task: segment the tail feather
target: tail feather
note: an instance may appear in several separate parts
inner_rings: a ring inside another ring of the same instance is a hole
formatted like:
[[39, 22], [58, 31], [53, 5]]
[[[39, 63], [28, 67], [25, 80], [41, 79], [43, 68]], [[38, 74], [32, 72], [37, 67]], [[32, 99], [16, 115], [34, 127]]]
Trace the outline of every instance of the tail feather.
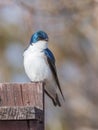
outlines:
[[51, 97], [52, 101], [54, 105], [54, 106], [58, 106], [61, 107], [61, 103], [60, 102], [57, 94], [56, 93], [56, 98], [55, 99]]
[[55, 97], [57, 105], [60, 107], [61, 107], [61, 103], [60, 103], [57, 93], [56, 95], [56, 99]]
[[51, 98], [54, 105], [54, 106], [58, 106], [61, 107], [61, 104], [58, 97], [57, 92], [55, 98], [53, 98], [45, 89], [45, 93]]

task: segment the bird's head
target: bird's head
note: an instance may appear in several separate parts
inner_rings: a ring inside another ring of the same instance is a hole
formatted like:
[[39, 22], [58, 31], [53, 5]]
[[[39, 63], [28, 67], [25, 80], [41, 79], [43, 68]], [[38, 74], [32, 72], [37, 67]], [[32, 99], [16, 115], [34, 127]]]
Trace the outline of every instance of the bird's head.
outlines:
[[39, 32], [35, 32], [31, 37], [30, 44], [32, 45], [38, 42], [39, 41], [44, 41], [48, 42], [48, 38], [49, 39], [47, 34], [43, 31], [37, 31]]

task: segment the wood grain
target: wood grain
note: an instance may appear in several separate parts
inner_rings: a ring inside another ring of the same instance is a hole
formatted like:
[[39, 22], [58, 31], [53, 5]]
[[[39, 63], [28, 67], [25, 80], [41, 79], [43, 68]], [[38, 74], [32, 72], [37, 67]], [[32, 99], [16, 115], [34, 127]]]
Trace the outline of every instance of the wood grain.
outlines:
[[35, 119], [41, 121], [43, 116], [43, 111], [37, 108], [30, 106], [23, 107], [25, 106], [21, 107], [15, 107], [17, 106], [13, 107], [0, 107], [0, 120], [22, 120]]
[[0, 83], [0, 120], [26, 120], [35, 119], [39, 120], [41, 118], [42, 121], [43, 119], [43, 83], [39, 82], [37, 83]]

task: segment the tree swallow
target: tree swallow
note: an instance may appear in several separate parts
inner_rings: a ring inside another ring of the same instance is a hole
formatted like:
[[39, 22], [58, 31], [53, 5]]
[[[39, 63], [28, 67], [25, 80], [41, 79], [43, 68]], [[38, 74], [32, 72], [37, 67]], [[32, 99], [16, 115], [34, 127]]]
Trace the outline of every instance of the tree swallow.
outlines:
[[[57, 106], [61, 106], [60, 97], [59, 99], [58, 92], [59, 92], [62, 97], [63, 100], [64, 98], [60, 85], [57, 74], [56, 69], [55, 62], [55, 58], [53, 54], [48, 48], [48, 40], [49, 40], [48, 36], [45, 32], [41, 31], [39, 31], [35, 33], [31, 36], [30, 44], [28, 48], [24, 51], [24, 65], [25, 71], [27, 75], [32, 82], [44, 81], [46, 85], [45, 86], [45, 91], [48, 96], [52, 99], [54, 105]], [[52, 83], [54, 82], [54, 84], [52, 87]]]

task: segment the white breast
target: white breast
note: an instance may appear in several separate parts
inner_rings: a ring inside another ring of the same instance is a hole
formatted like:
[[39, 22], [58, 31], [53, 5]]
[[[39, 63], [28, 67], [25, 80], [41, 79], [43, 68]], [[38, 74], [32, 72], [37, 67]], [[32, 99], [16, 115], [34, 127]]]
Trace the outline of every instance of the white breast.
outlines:
[[50, 77], [51, 72], [48, 65], [47, 64], [44, 58], [44, 53], [38, 49], [34, 49], [34, 50], [30, 47], [29, 49], [25, 51], [24, 56], [24, 66], [26, 74], [27, 74], [31, 81], [42, 81], [46, 79], [48, 79], [49, 75]]

